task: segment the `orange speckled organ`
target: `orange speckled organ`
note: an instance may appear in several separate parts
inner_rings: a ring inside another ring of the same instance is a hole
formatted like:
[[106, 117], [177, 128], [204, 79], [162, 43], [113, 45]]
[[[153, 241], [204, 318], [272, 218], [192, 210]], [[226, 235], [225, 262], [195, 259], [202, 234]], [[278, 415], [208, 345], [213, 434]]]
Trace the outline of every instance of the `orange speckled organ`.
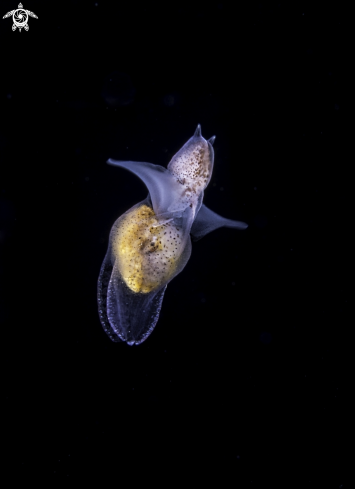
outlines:
[[114, 256], [117, 260], [119, 271], [125, 283], [134, 293], [148, 293], [167, 282], [174, 273], [183, 249], [182, 240], [182, 233], [173, 221], [160, 225], [152, 208], [143, 205], [127, 213], [123, 218], [112, 237], [112, 244]]

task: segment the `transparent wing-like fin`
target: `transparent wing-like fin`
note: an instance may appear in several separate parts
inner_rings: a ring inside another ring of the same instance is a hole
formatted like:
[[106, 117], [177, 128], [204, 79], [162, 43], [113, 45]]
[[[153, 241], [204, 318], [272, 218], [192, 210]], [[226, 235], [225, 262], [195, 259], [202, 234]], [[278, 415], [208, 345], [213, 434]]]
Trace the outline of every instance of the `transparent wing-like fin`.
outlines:
[[249, 226], [244, 222], [227, 219], [217, 214], [202, 204], [202, 205], [191, 228], [190, 233], [195, 241], [200, 239], [207, 234], [218, 228], [223, 227], [227, 227], [242, 230], [246, 229]]
[[121, 167], [133, 173], [141, 179], [148, 188], [154, 211], [156, 215], [165, 215], [183, 210], [181, 207], [181, 195], [184, 188], [174, 177], [169, 171], [161, 166], [145, 162], [125, 161], [121, 161], [110, 159], [106, 162], [111, 165]]

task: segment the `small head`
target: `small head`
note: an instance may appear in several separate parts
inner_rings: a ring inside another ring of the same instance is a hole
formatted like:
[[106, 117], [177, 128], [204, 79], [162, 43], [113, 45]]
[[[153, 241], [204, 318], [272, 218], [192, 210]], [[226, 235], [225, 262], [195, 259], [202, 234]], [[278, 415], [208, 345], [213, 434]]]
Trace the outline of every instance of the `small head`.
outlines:
[[212, 174], [214, 158], [213, 143], [216, 137], [214, 136], [207, 141], [201, 136], [201, 128], [199, 124], [194, 134], [174, 156], [168, 166], [168, 170], [175, 176], [178, 181], [192, 192], [199, 194], [205, 189], [209, 182]]

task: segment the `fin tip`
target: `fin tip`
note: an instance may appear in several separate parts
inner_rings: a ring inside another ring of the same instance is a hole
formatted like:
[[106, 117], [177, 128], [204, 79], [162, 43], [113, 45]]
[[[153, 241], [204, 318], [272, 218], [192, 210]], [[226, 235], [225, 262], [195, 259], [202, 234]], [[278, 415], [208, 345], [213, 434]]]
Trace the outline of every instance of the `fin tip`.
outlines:
[[195, 137], [201, 137], [201, 126], [202, 125], [198, 124], [194, 134]]

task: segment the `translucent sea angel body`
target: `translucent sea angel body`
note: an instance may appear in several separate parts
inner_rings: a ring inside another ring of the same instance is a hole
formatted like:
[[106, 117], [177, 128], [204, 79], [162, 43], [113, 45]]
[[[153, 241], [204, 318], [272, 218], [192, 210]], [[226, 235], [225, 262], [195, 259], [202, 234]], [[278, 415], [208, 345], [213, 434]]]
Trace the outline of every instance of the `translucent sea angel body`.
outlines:
[[112, 341], [122, 341], [132, 345], [142, 343], [152, 332], [157, 322], [167, 284], [184, 268], [191, 255], [191, 235], [195, 241], [213, 230], [223, 226], [242, 230], [248, 227], [246, 223], [223, 218], [206, 207], [203, 203], [204, 190], [210, 181], [213, 168], [214, 158], [213, 144], [214, 136], [207, 141], [202, 137], [200, 124], [194, 134], [174, 156], [166, 168], [146, 162], [120, 161], [109, 159], [108, 164], [126, 169], [138, 176], [147, 186], [149, 193], [146, 199], [135, 205], [116, 220], [111, 230], [108, 249], [100, 271], [98, 282], [98, 303], [100, 320], [105, 331]]

